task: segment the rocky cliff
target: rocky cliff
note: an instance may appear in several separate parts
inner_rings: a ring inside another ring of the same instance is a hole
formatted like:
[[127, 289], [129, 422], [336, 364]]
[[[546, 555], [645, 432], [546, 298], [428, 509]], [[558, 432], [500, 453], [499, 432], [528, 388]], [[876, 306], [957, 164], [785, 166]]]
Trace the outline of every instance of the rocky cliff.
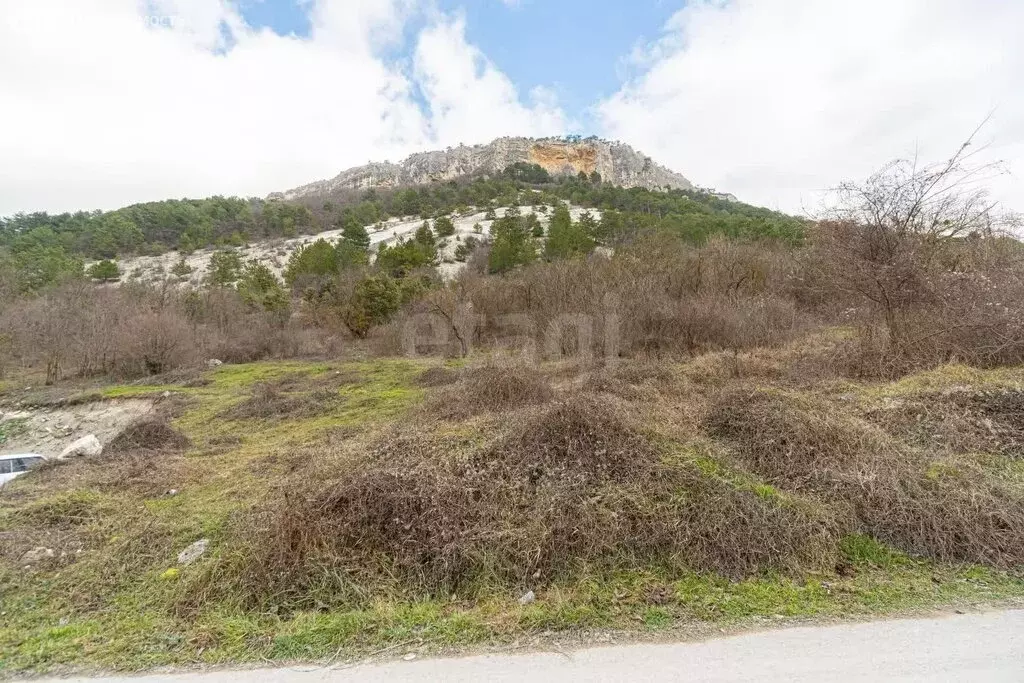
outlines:
[[693, 189], [691, 182], [682, 176], [654, 163], [650, 158], [621, 143], [591, 138], [583, 140], [552, 138], [539, 139], [503, 136], [486, 145], [465, 146], [414, 154], [398, 164], [388, 162], [374, 163], [344, 171], [332, 179], [315, 182], [281, 193], [273, 193], [269, 198], [292, 199], [313, 196], [325, 196], [340, 190], [411, 185], [450, 180], [467, 176], [499, 173], [512, 164], [519, 162], [538, 164], [553, 175], [559, 175], [597, 172], [603, 180], [627, 187]]

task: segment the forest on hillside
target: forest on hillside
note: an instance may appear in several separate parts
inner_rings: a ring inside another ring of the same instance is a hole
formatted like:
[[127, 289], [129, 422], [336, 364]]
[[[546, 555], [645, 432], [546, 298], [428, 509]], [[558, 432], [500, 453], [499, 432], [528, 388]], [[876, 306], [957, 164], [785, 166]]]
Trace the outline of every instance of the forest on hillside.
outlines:
[[800, 219], [697, 191], [659, 191], [611, 186], [595, 175], [554, 179], [537, 165], [515, 164], [496, 177], [471, 179], [418, 187], [370, 190], [341, 197], [309, 199], [297, 202], [216, 196], [204, 199], [180, 199], [138, 204], [111, 211], [82, 211], [62, 214], [22, 213], [0, 219], [0, 281], [21, 292], [36, 291], [71, 277], [81, 276], [84, 261], [111, 260], [128, 255], [158, 255], [175, 249], [182, 253], [209, 247], [229, 248], [264, 239], [317, 233], [326, 230], [363, 228], [397, 216], [418, 216], [432, 220], [478, 207], [514, 206], [519, 204], [552, 206], [561, 201], [602, 210], [602, 219], [593, 236], [597, 243], [613, 245], [626, 243], [647, 232], [664, 232], [698, 245], [714, 234], [738, 238], [767, 238], [793, 242], [801, 240], [805, 224]]

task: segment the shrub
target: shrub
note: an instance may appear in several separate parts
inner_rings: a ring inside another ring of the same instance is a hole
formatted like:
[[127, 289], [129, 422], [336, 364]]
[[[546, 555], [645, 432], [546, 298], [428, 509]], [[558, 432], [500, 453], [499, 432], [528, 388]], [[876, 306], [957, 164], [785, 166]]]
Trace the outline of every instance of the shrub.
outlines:
[[926, 459], [898, 443], [883, 431], [822, 401], [772, 390], [744, 388], [726, 391], [713, 409], [708, 422], [711, 433], [733, 443], [735, 457], [771, 483], [790, 491], [813, 494], [834, 505], [846, 507], [853, 528], [910, 553], [922, 554], [944, 561], [984, 563], [1002, 567], [1024, 564], [1024, 494], [968, 465], [935, 471]]
[[87, 270], [87, 274], [90, 278], [104, 282], [117, 281], [121, 275], [119, 268], [115, 262], [108, 260], [104, 260], [91, 265]]
[[554, 394], [549, 382], [538, 370], [526, 365], [489, 365], [464, 371], [459, 381], [434, 397], [428, 407], [428, 411], [449, 419], [464, 417], [485, 412], [499, 412], [550, 401]]
[[[837, 554], [836, 526], [807, 506], [788, 504], [735, 487], [683, 460], [668, 460], [608, 403], [594, 398], [578, 397], [528, 412], [515, 420], [507, 433], [488, 444], [471, 448], [458, 439], [431, 436], [420, 430], [386, 434], [359, 464], [348, 463], [335, 480], [312, 492], [297, 486], [253, 512], [234, 533], [244, 549], [232, 556], [236, 562], [211, 568], [209, 576], [219, 576], [218, 587], [245, 596], [254, 608], [358, 604], [398, 581], [407, 590], [438, 595], [472, 595], [480, 586], [498, 584], [520, 590], [558, 580], [583, 565], [619, 567], [658, 564], [743, 577], [763, 571], [832, 566]], [[189, 608], [212, 588], [209, 581], [199, 581], [184, 605]]]
[[149, 455], [165, 452], [180, 452], [186, 450], [190, 445], [189, 439], [180, 432], [172, 427], [166, 420], [149, 418], [140, 420], [130, 425], [107, 444], [104, 449], [104, 455], [116, 455], [138, 451], [142, 451]]
[[188, 264], [184, 258], [181, 258], [171, 269], [171, 274], [179, 278], [184, 278], [191, 274], [194, 269]]
[[454, 256], [456, 261], [461, 262], [465, 262], [467, 259], [479, 245], [481, 243], [474, 237], [468, 236], [465, 241], [456, 246]]

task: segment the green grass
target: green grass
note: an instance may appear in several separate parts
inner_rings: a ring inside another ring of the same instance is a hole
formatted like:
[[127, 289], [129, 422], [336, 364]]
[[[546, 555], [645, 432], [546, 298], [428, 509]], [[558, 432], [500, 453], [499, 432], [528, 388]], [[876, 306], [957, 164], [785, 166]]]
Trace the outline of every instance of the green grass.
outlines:
[[0, 448], [11, 439], [24, 432], [26, 427], [27, 419], [23, 418], [16, 418], [0, 422]]
[[[1024, 595], [1024, 581], [1001, 573], [975, 567], [938, 567], [859, 540], [850, 540], [848, 556], [852, 564], [852, 577], [809, 577], [802, 580], [773, 576], [738, 582], [707, 575], [675, 576], [648, 570], [591, 575], [539, 591], [536, 602], [521, 607], [513, 595], [495, 595], [472, 602], [400, 599], [376, 602], [366, 609], [325, 613], [303, 612], [284, 617], [236, 612], [213, 607], [191, 622], [161, 615], [148, 603], [122, 602], [113, 614], [60, 622], [62, 612], [25, 597], [6, 606], [11, 625], [0, 629], [0, 673], [39, 672], [70, 664], [77, 669], [141, 670], [155, 666], [303, 660], [323, 660], [339, 653], [348, 658], [404, 643], [424, 644], [435, 650], [479, 644], [509, 642], [530, 633], [600, 629], [665, 631], [696, 622], [729, 627], [755, 626], [763, 619], [795, 619], [882, 615], [942, 605], [994, 604]], [[652, 605], [650, 595], [660, 595]]]
[[1024, 368], [1016, 366], [987, 369], [981, 369], [959, 364], [948, 364], [933, 369], [915, 373], [892, 383], [866, 387], [866, 392], [869, 396], [896, 398], [934, 392], [969, 389], [974, 390], [1024, 389]]
[[[272, 362], [220, 367], [208, 372], [206, 386], [134, 385], [106, 387], [107, 397], [143, 396], [169, 391], [187, 398], [187, 407], [174, 422], [194, 443], [183, 459], [178, 495], [172, 497], [70, 485], [66, 490], [47, 490], [24, 476], [0, 500], [0, 532], [15, 534], [46, 527], [86, 548], [79, 558], [58, 568], [22, 569], [16, 561], [0, 561], [0, 677], [29, 673], [108, 670], [137, 671], [160, 666], [215, 665], [346, 658], [398, 647], [416, 646], [436, 650], [513, 642], [527, 635], [595, 629], [665, 633], [697, 623], [732, 629], [759, 625], [766, 619], [823, 619], [890, 614], [955, 605], [998, 605], [1024, 599], [1024, 578], [984, 567], [943, 565], [908, 556], [864, 535], [843, 538], [844, 571], [800, 576], [764, 575], [742, 581], [631, 564], [621, 557], [606, 568], [581, 566], [570, 577], [536, 588], [537, 601], [521, 607], [518, 591], [481, 585], [475, 594], [431, 598], [392, 588], [361, 601], [358, 608], [284, 613], [245, 611], [231, 601], [208, 600], [197, 613], [178, 613], [174, 607], [184, 588], [229, 545], [229, 527], [234, 517], [270, 494], [289, 457], [320, 446], [340, 427], [358, 441], [419, 405], [425, 395], [414, 380], [428, 365], [410, 360], [384, 360], [353, 363]], [[328, 413], [305, 419], [224, 419], [224, 411], [249, 396], [255, 384], [295, 380], [290, 392], [332, 385], [342, 399]], [[684, 444], [663, 442], [665, 457], [690, 462], [703, 474], [788, 505], [789, 495], [736, 468], [714, 442], [698, 439]], [[177, 567], [174, 555], [188, 544], [204, 536], [212, 541], [209, 554], [193, 566]], [[1012, 478], [1024, 477], [1018, 463], [996, 458], [988, 465]], [[442, 428], [477, 439], [479, 424], [469, 421]]]

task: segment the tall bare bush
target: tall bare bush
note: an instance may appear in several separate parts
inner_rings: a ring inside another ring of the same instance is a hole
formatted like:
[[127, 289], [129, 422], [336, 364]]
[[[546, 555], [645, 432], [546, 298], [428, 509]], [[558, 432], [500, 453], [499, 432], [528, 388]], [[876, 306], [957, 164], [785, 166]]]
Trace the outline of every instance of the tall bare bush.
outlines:
[[955, 359], [984, 363], [1013, 362], [1022, 355], [1024, 307], [1019, 304], [1023, 260], [1014, 240], [1005, 237], [1014, 220], [991, 201], [981, 182], [993, 172], [994, 166], [975, 164], [968, 141], [947, 163], [919, 168], [914, 161], [895, 161], [861, 184], [846, 184], [837, 189], [838, 207], [811, 232], [810, 246], [803, 258], [806, 288], [819, 288], [827, 298], [855, 313], [867, 364], [884, 373], [897, 374], [913, 367]]

